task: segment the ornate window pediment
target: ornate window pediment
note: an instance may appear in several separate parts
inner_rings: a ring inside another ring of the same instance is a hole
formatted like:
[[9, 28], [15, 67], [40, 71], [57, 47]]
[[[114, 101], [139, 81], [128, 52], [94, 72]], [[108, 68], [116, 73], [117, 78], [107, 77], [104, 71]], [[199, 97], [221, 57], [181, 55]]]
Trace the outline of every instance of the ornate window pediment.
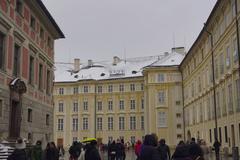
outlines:
[[27, 90], [25, 82], [19, 79], [20, 78], [16, 78], [14, 79], [13, 79], [9, 85], [11, 90], [12, 90], [20, 94], [26, 93]]

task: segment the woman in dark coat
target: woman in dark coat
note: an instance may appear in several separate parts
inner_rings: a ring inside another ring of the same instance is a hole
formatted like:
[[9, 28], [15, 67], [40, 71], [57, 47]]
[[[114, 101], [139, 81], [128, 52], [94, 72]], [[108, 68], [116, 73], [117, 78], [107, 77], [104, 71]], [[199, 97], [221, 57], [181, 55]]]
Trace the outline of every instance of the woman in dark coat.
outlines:
[[85, 149], [85, 160], [101, 160], [101, 159], [100, 155], [96, 146], [97, 145], [97, 141], [93, 140], [95, 141], [92, 141], [88, 144], [86, 144]]
[[56, 147], [54, 142], [49, 142], [51, 143], [48, 143], [46, 148], [45, 151], [45, 155], [44, 158], [45, 156], [44, 160], [59, 160], [59, 153], [57, 148]]
[[115, 141], [114, 141], [110, 144], [109, 148], [110, 160], [115, 160], [116, 156], [117, 148]]
[[142, 146], [141, 147], [140, 156], [140, 160], [158, 160], [160, 159], [160, 155], [158, 151], [157, 150], [156, 146], [157, 142], [155, 137], [152, 135], [146, 135], [144, 139], [144, 142]]
[[8, 158], [8, 160], [27, 160], [27, 154], [25, 150], [26, 146], [25, 141], [24, 143], [23, 139], [19, 138], [17, 141], [16, 146], [16, 148], [13, 152]]

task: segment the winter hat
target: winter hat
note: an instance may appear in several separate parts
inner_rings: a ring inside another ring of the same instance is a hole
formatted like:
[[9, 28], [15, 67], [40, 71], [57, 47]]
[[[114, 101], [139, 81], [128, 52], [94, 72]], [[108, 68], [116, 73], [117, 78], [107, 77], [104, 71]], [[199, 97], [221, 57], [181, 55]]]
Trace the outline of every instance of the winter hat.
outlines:
[[26, 148], [26, 144], [23, 140], [22, 138], [18, 138], [16, 142], [16, 148], [19, 149], [25, 149]]

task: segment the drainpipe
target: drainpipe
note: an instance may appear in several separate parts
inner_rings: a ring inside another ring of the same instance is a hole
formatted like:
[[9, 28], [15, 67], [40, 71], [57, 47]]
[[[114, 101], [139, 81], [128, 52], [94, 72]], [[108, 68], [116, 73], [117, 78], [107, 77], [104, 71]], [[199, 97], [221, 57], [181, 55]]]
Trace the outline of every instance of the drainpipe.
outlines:
[[213, 43], [213, 37], [212, 33], [207, 30], [206, 25], [207, 24], [204, 24], [204, 28], [206, 32], [210, 35], [211, 39], [210, 38], [211, 42], [211, 55], [212, 67], [212, 71], [213, 85], [214, 101], [214, 109], [215, 123], [215, 127], [214, 136], [215, 140], [218, 140], [218, 129], [217, 114], [216, 99], [216, 90], [215, 77], [214, 62], [214, 58]]
[[184, 91], [183, 78], [183, 74], [181, 70], [180, 70], [182, 81], [182, 98], [183, 112], [183, 127], [184, 137], [184, 141], [186, 141], [186, 129], [185, 118], [185, 114], [184, 101]]

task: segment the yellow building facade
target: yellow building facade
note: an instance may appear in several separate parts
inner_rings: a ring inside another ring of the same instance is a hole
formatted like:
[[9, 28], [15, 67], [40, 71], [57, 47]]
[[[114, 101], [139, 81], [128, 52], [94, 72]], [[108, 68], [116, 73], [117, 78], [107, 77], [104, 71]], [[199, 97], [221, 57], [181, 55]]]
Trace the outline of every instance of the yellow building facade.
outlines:
[[239, 19], [239, 9], [236, 15], [236, 8], [240, 9], [240, 1], [228, 0], [218, 0], [199, 36], [180, 65], [180, 69], [183, 75], [184, 112], [185, 132], [186, 138], [194, 137], [206, 140], [207, 144], [212, 146], [216, 136], [222, 144], [222, 148], [226, 148], [229, 149], [240, 145], [240, 101], [239, 70], [239, 41], [237, 36], [238, 30], [237, 24]]
[[[125, 142], [133, 143], [137, 140], [142, 140], [145, 134], [156, 133], [159, 138], [165, 138], [170, 145], [174, 145], [183, 138], [182, 106], [181, 97], [181, 75], [176, 64], [180, 64], [179, 57], [182, 61], [185, 53], [174, 53], [167, 53], [157, 56], [142, 57], [123, 60], [115, 57], [112, 63], [104, 62], [106, 64], [94, 62], [89, 60], [87, 64], [82, 64], [78, 67], [80, 63], [78, 59], [70, 66], [74, 66], [71, 73], [65, 70], [66, 64], [58, 67], [59, 71], [55, 73], [56, 77], [56, 81], [54, 87], [54, 138], [57, 144], [67, 147], [75, 140], [82, 140], [88, 137], [96, 137], [99, 143], [108, 143], [109, 140], [124, 139]], [[172, 61], [172, 65], [166, 67], [163, 63], [167, 61]], [[64, 70], [68, 77], [63, 76]], [[172, 94], [178, 92], [180, 94]], [[177, 126], [173, 128], [169, 126]], [[180, 120], [177, 123], [176, 119]]]

